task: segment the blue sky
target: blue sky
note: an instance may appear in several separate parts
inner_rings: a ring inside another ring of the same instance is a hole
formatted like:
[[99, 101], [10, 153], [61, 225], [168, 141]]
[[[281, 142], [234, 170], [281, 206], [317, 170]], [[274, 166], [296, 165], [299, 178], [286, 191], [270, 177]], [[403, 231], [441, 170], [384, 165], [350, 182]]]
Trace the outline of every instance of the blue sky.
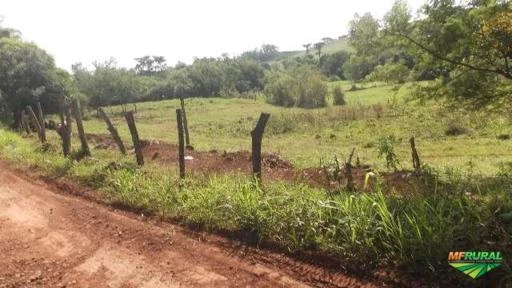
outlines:
[[[346, 33], [348, 24], [355, 14], [369, 12], [380, 19], [391, 7], [394, 0], [373, 1], [369, 0], [348, 1], [337, 0], [295, 1], [263, 0], [217, 0], [213, 1], [201, 0], [171, 1], [157, 0], [134, 1], [88, 0], [45, 0], [0, 0], [0, 14], [5, 17], [3, 26], [15, 28], [21, 31], [25, 40], [34, 42], [54, 56], [58, 66], [69, 70], [72, 63], [80, 62], [88, 66], [95, 60], [101, 61], [114, 57], [121, 66], [134, 67], [134, 58], [146, 55], [164, 55], [171, 66], [180, 60], [189, 64], [194, 57], [219, 56], [223, 53], [237, 55], [244, 51], [258, 47], [265, 43], [277, 45], [281, 51], [302, 49], [302, 44], [317, 41], [324, 37], [337, 37]], [[420, 7], [424, 0], [408, 0], [409, 4], [414, 12]]]

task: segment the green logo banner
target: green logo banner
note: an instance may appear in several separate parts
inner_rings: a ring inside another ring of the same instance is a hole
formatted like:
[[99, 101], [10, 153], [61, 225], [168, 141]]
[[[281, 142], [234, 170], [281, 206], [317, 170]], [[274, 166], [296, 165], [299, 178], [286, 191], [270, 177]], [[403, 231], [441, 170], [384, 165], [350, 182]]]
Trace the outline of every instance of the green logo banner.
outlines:
[[498, 267], [502, 264], [503, 260], [500, 252], [474, 251], [467, 252], [449, 252], [448, 259], [448, 263], [453, 267], [474, 279], [476, 279], [484, 275], [494, 269]]

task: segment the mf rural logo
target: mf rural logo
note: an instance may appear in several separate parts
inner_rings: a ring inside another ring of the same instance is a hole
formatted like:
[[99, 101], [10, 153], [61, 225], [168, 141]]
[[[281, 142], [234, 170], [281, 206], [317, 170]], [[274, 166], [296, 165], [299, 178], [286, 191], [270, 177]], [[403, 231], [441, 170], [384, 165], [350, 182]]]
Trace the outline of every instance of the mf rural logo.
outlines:
[[500, 252], [449, 252], [448, 258], [448, 262], [451, 266], [464, 273], [470, 277], [474, 279], [478, 278], [482, 276], [492, 270], [498, 267], [502, 264], [503, 260]]

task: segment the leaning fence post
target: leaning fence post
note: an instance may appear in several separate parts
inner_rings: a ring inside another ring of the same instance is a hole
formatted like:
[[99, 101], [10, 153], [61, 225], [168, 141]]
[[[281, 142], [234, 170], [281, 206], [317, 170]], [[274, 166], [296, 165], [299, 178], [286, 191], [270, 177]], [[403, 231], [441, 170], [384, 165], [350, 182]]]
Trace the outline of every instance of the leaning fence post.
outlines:
[[184, 136], [183, 118], [182, 111], [181, 109], [177, 109], [176, 112], [177, 120], [177, 124], [179, 143], [179, 170], [180, 178], [185, 178], [185, 164], [184, 153], [185, 149]]
[[46, 133], [44, 120], [44, 116], [42, 108], [40, 102], [38, 102], [37, 105], [38, 114], [38, 118], [41, 130], [41, 141], [46, 142]]
[[415, 142], [415, 138], [413, 137], [410, 138], [411, 150], [412, 150], [411, 155], [412, 153], [413, 167], [415, 172], [419, 172], [421, 167], [420, 165], [420, 161], [418, 153], [416, 147]]
[[30, 135], [31, 133], [27, 118], [27, 116], [24, 109], [23, 111], [22, 109], [21, 116], [21, 122], [22, 128], [26, 131], [27, 135]]
[[125, 118], [127, 122], [132, 138], [133, 143], [135, 151], [137, 163], [140, 166], [144, 165], [144, 161], [143, 156], [142, 149], [139, 138], [135, 122], [133, 114], [133, 111], [129, 111], [125, 113]]
[[181, 94], [180, 99], [180, 103], [182, 112], [183, 122], [183, 126], [185, 134], [185, 144], [188, 146], [186, 147], [190, 146], [190, 139], [189, 135], [188, 124], [185, 107], [184, 100], [183, 96]]
[[67, 104], [61, 106], [61, 110], [59, 114], [60, 118], [60, 127], [57, 128], [57, 132], [61, 138], [62, 139], [62, 143], [63, 155], [67, 157], [70, 153], [71, 149], [71, 115], [69, 107]]
[[87, 156], [91, 155], [87, 141], [83, 125], [81, 112], [79, 100], [75, 98], [74, 100], [73, 98], [73, 112], [76, 120], [77, 128], [79, 136], [81, 142], [81, 146], [83, 155]]
[[40, 141], [43, 143], [45, 142], [42, 136], [41, 128], [40, 125], [39, 120], [38, 120], [36, 115], [33, 110], [30, 106], [27, 106], [26, 109], [28, 114], [37, 130]]
[[260, 117], [255, 128], [251, 133], [252, 141], [252, 158], [253, 174], [256, 179], [260, 181], [262, 177], [261, 172], [261, 147], [264, 130], [270, 116], [270, 113], [261, 113]]
[[345, 164], [345, 174], [347, 181], [347, 183], [346, 187], [347, 191], [355, 191], [355, 186], [353, 177], [352, 172], [352, 161], [355, 150], [355, 148], [353, 148], [346, 163]]
[[111, 121], [102, 108], [98, 108], [98, 112], [101, 118], [106, 122], [108, 130], [109, 130], [111, 134], [119, 149], [123, 155], [126, 155], [126, 150], [117, 130], [113, 125]]

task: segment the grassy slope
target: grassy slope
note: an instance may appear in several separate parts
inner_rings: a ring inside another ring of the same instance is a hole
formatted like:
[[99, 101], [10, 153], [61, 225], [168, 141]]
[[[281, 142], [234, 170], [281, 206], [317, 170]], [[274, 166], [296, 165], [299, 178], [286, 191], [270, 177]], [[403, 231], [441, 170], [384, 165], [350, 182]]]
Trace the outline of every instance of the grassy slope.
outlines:
[[[288, 109], [269, 105], [259, 100], [235, 99], [190, 99], [186, 102], [193, 147], [200, 150], [250, 150], [250, 131], [256, 122], [260, 112], [268, 112], [272, 114], [263, 145], [265, 151], [278, 153], [298, 166], [304, 167], [318, 165], [321, 160], [331, 160], [334, 154], [346, 156], [354, 146], [362, 162], [384, 169], [384, 160], [377, 157], [376, 144], [378, 139], [393, 134], [397, 140], [395, 148], [404, 168], [411, 168], [408, 138], [412, 136], [416, 137], [421, 159], [431, 166], [467, 169], [489, 175], [494, 173], [502, 162], [512, 161], [512, 141], [498, 140], [496, 136], [502, 134], [512, 134], [512, 128], [506, 119], [496, 116], [488, 116], [482, 113], [472, 113], [443, 111], [433, 101], [424, 106], [411, 103], [401, 105], [408, 94], [407, 87], [394, 92], [393, 87], [380, 84], [375, 87], [371, 84], [367, 89], [345, 93], [348, 104], [345, 108], [334, 107], [312, 110], [294, 108]], [[178, 101], [168, 101], [141, 103], [137, 105], [138, 112], [136, 116], [140, 137], [146, 139], [160, 139], [173, 143], [177, 143], [175, 112], [179, 105]], [[123, 118], [120, 107], [106, 108], [108, 114], [114, 115], [113, 119], [126, 143], [130, 143], [128, 131]], [[87, 133], [108, 133], [103, 122], [91, 115], [85, 124]], [[468, 129], [468, 134], [457, 136], [446, 136], [445, 131], [448, 126], [453, 124], [461, 125]], [[347, 82], [330, 83], [330, 86], [340, 85], [346, 89], [351, 85]], [[376, 118], [376, 110], [381, 108], [379, 103], [384, 105], [382, 117]], [[395, 102], [394, 108], [385, 108]], [[284, 128], [292, 131], [280, 133]]]
[[[347, 39], [336, 39], [331, 42], [327, 43], [322, 49], [322, 53], [330, 54], [343, 50], [350, 52], [354, 50], [353, 49], [349, 44]], [[306, 51], [304, 50], [299, 50], [297, 51], [285, 51], [281, 52], [281, 53], [280, 59], [282, 59], [290, 57], [298, 57], [306, 55]], [[310, 53], [312, 53], [316, 55], [316, 51], [314, 48], [310, 48]]]

